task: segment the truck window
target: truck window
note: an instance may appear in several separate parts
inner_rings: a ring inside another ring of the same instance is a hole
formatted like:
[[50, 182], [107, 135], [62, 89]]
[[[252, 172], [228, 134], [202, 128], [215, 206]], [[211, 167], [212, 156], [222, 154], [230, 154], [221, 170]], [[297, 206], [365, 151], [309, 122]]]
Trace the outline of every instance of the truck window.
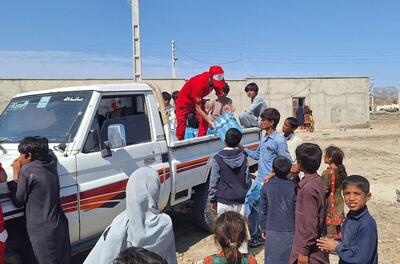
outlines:
[[83, 149], [84, 153], [96, 152], [97, 151], [104, 147], [104, 142], [108, 140], [107, 137], [108, 127], [113, 124], [123, 124], [125, 128], [126, 138], [127, 145], [142, 143], [151, 141], [151, 133], [147, 107], [146, 109], [145, 95], [141, 94], [139, 95], [107, 96], [102, 97], [95, 117], [93, 121]]
[[0, 116], [0, 141], [10, 143], [20, 142], [24, 137], [31, 136], [40, 136], [47, 137], [50, 143], [66, 143], [72, 141], [80, 125], [82, 118], [93, 92], [72, 92], [66, 92], [42, 94], [14, 98]]

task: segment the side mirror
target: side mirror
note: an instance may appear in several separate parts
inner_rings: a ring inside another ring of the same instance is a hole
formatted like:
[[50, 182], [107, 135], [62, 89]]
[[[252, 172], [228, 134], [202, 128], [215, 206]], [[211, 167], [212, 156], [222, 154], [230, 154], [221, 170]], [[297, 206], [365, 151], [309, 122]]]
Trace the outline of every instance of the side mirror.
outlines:
[[125, 126], [122, 124], [113, 124], [109, 126], [108, 127], [108, 146], [112, 149], [124, 147], [126, 146], [126, 141]]

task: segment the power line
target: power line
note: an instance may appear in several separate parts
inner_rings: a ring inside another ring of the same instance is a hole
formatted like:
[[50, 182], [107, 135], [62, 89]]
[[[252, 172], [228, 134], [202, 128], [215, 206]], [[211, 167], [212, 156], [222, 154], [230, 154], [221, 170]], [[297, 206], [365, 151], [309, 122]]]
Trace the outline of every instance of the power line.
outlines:
[[195, 58], [191, 56], [184, 51], [180, 48], [176, 48], [176, 50], [180, 52], [181, 54], [190, 59], [199, 63], [210, 65], [214, 65], [215, 64], [220, 65], [224, 65], [228, 64], [237, 63], [242, 61], [242, 58], [228, 61], [223, 62], [219, 62], [213, 61], [214, 62], [208, 61], [207, 61]]

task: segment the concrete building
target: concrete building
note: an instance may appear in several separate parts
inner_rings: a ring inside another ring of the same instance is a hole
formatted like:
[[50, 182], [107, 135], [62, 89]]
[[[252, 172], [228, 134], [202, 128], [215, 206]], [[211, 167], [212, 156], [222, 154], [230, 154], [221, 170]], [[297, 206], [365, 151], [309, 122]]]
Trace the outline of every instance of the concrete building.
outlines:
[[[313, 111], [316, 129], [323, 128], [348, 127], [365, 127], [369, 125], [369, 77], [305, 77], [303, 78], [250, 78], [239, 80], [227, 80], [231, 88], [229, 96], [233, 101], [236, 108], [236, 117], [250, 103], [250, 99], [245, 95], [244, 88], [247, 83], [254, 82], [259, 86], [259, 94], [265, 98], [268, 106], [276, 108], [280, 111], [282, 121], [285, 117], [294, 115], [299, 101], [304, 101], [304, 105], [309, 105]], [[125, 83], [133, 81], [129, 79], [0, 79], [0, 110], [3, 110], [14, 95], [22, 92], [61, 87], [86, 85], [104, 83]], [[152, 79], [147, 81], [155, 82], [164, 91], [172, 92], [181, 88], [186, 80], [182, 79]]]

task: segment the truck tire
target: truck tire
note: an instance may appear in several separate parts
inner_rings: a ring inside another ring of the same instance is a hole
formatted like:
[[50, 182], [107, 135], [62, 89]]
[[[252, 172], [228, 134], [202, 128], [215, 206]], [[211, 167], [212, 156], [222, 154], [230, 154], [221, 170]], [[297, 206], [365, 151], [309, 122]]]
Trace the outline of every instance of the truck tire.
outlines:
[[196, 187], [194, 197], [193, 215], [196, 223], [199, 227], [206, 231], [212, 232], [213, 230], [213, 226], [215, 219], [214, 215], [210, 209], [208, 205], [208, 189], [209, 183], [207, 180], [207, 182], [203, 184]]

